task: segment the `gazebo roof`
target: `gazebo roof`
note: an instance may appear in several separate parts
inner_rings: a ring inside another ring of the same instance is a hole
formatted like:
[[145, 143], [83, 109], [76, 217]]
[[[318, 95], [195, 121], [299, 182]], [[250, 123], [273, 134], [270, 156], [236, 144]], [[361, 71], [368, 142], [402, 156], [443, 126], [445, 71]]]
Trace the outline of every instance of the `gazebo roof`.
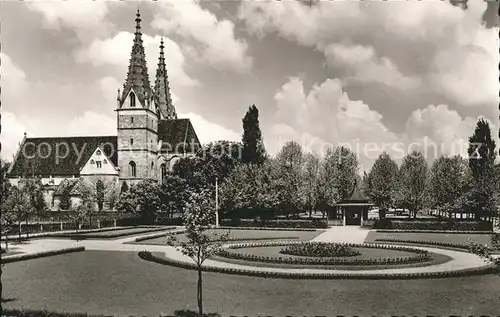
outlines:
[[374, 204], [370, 202], [368, 198], [364, 196], [357, 183], [356, 184], [350, 196], [338, 202], [335, 206], [373, 206]]

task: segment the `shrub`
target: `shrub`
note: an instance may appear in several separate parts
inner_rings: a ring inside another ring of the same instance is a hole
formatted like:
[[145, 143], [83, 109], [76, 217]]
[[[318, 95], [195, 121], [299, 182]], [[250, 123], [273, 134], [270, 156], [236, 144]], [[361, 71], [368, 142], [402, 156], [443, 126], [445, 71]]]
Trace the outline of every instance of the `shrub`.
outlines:
[[458, 231], [492, 231], [492, 222], [476, 221], [469, 221], [447, 220], [442, 221], [416, 220], [403, 220], [383, 219], [375, 221], [374, 228], [377, 229], [384, 229], [407, 230], [434, 230], [441, 231], [445, 230]]
[[248, 219], [225, 219], [220, 222], [222, 226], [248, 227], [254, 227], [277, 228], [312, 228], [323, 229], [328, 227], [326, 221], [318, 219], [308, 220], [270, 220]]
[[281, 249], [280, 253], [285, 254], [299, 256], [322, 257], [344, 257], [360, 255], [361, 253], [357, 251], [352, 249], [353, 248], [346, 244], [335, 243], [307, 242], [309, 243], [298, 244], [286, 246], [286, 247]]

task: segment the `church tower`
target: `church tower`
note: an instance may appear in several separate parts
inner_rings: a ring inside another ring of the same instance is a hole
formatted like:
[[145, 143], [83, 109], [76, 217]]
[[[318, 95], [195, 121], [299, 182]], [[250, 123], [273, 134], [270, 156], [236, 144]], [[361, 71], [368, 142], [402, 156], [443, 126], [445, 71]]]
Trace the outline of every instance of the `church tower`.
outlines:
[[169, 84], [168, 76], [165, 62], [163, 37], [161, 40], [159, 57], [158, 66], [156, 73], [155, 88], [155, 101], [159, 110], [160, 119], [177, 119], [177, 114], [171, 98], [171, 94]]
[[158, 136], [158, 110], [152, 88], [150, 84], [141, 32], [141, 17], [138, 9], [135, 20], [136, 27], [127, 76], [122, 93], [118, 90], [117, 103], [117, 147], [120, 184], [125, 181], [130, 185], [144, 179], [156, 179], [156, 164]]

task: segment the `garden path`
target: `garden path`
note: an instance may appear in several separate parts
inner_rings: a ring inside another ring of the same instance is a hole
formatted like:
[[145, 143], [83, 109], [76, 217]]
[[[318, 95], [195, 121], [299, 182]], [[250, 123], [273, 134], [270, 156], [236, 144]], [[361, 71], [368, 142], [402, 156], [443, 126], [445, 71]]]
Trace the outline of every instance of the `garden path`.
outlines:
[[360, 244], [364, 242], [370, 230], [368, 229], [357, 226], [332, 226], [324, 232], [311, 240], [317, 242], [334, 242], [355, 243]]

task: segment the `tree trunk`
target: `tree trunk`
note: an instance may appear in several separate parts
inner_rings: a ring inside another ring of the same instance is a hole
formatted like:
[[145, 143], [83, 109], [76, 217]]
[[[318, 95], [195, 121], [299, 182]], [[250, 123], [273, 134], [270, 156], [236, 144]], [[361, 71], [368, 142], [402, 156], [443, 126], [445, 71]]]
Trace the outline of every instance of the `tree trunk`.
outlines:
[[28, 218], [29, 218], [28, 215], [25, 222], [26, 224], [26, 228], [27, 226], [26, 231], [26, 237], [28, 241], [29, 238], [29, 233]]
[[22, 229], [20, 228], [22, 228], [21, 223], [21, 221], [19, 221], [18, 231], [19, 241], [20, 243], [22, 239], [21, 237], [21, 233]]
[[197, 294], [198, 307], [199, 313], [199, 317], [202, 317], [203, 315], [203, 311], [202, 292], [202, 270], [200, 265], [198, 268], [198, 275]]
[[5, 237], [6, 238], [5, 243], [6, 251], [8, 251], [8, 232], [7, 230]]

